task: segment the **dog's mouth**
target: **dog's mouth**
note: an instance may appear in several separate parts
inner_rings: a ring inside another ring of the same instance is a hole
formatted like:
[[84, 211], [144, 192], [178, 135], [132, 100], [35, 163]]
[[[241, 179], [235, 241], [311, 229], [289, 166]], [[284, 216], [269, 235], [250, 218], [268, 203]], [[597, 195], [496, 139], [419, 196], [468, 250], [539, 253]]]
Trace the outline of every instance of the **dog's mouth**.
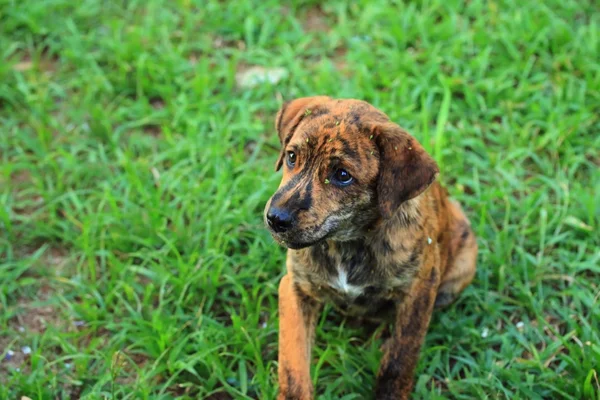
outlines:
[[290, 249], [297, 250], [310, 247], [315, 245], [327, 239], [330, 233], [326, 233], [315, 239], [299, 239], [295, 237], [286, 235], [281, 235], [271, 231], [272, 236], [276, 242], [285, 247]]
[[298, 250], [310, 247], [315, 245], [321, 242], [327, 238], [325, 237], [322, 238], [314, 241], [306, 242], [302, 242], [288, 241], [282, 240], [280, 243], [286, 247], [293, 250]]
[[[346, 213], [341, 215], [337, 214], [333, 214], [329, 215], [319, 223], [315, 225], [302, 227], [297, 225], [290, 229], [283, 232], [276, 232], [271, 225], [267, 222], [266, 210], [263, 219], [265, 225], [270, 232], [274, 240], [279, 244], [289, 249], [298, 250], [310, 247], [319, 244], [325, 240], [337, 237], [339, 229], [350, 219], [351, 215]], [[270, 206], [270, 201], [264, 209], [268, 210]]]
[[311, 229], [297, 230], [291, 232], [277, 233], [267, 225], [272, 236], [276, 242], [285, 247], [290, 249], [297, 250], [313, 246], [327, 239], [333, 232], [335, 230], [333, 226], [329, 226], [329, 224], [324, 223]]

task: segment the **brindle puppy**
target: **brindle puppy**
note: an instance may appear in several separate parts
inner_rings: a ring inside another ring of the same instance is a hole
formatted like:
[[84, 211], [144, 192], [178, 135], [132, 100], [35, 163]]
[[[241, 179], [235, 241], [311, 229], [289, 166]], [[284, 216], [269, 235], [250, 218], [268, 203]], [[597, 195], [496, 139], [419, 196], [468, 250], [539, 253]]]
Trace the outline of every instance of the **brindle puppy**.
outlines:
[[416, 140], [373, 106], [359, 100], [338, 100], [320, 96], [294, 100], [283, 105], [276, 118], [276, 126], [282, 146], [276, 169], [284, 166], [283, 179], [279, 188], [265, 207], [265, 221], [277, 241], [288, 247], [287, 272], [279, 286], [280, 333], [279, 338], [279, 399], [311, 399], [313, 395], [309, 366], [314, 325], [322, 303], [328, 301], [349, 315], [376, 317], [393, 316], [396, 330], [386, 344], [376, 384], [375, 399], [407, 399], [411, 393], [414, 371], [434, 306], [448, 306], [471, 281], [475, 272], [477, 244], [469, 223], [458, 204], [449, 200], [446, 192], [435, 180], [438, 173], [437, 165]]

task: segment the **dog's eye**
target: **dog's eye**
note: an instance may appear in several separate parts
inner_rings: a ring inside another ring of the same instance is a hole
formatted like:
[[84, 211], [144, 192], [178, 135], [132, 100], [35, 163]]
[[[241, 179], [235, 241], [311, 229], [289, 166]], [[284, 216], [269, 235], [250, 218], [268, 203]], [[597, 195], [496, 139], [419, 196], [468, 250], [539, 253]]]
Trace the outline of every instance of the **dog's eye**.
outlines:
[[351, 183], [353, 181], [353, 177], [344, 169], [339, 169], [335, 171], [334, 177], [336, 182], [342, 185], [346, 185]]
[[296, 155], [294, 152], [290, 151], [287, 154], [287, 162], [290, 167], [292, 167], [295, 165], [296, 161]]

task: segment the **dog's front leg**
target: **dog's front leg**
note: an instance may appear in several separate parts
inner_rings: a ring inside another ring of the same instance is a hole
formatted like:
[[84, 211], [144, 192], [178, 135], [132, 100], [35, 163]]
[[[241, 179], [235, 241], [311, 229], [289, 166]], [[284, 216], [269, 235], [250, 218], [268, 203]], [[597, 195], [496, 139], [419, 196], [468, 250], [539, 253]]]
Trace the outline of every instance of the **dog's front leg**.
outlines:
[[281, 280], [279, 288], [279, 315], [280, 319], [279, 334], [279, 354], [278, 359], [279, 391], [278, 400], [305, 400], [312, 399], [313, 390], [310, 375], [310, 357], [315, 321], [319, 307], [317, 303], [309, 298], [302, 295], [295, 288], [289, 273]]
[[436, 297], [437, 289], [440, 281], [439, 272], [435, 267], [427, 272], [425, 280], [420, 278], [416, 280], [409, 294], [403, 303], [398, 306], [396, 313], [395, 329], [393, 335], [385, 345], [383, 358], [381, 363], [376, 385], [376, 400], [399, 400], [409, 399], [412, 391], [414, 370], [419, 359], [419, 353], [427, 331]]

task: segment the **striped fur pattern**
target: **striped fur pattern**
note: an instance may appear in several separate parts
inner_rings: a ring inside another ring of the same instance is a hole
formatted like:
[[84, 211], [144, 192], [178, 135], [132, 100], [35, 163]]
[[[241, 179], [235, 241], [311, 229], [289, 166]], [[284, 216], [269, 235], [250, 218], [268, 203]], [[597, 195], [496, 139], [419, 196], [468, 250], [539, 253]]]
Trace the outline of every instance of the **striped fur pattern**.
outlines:
[[[287, 273], [280, 283], [279, 298], [280, 325], [279, 340], [279, 399], [313, 399], [313, 389], [310, 377], [310, 358], [315, 322], [323, 303], [330, 303], [343, 313], [379, 321], [394, 320], [395, 330], [385, 346], [376, 388], [376, 399], [404, 399], [410, 397], [414, 371], [434, 307], [448, 306], [471, 281], [475, 272], [477, 244], [469, 222], [458, 204], [449, 199], [446, 191], [435, 180], [439, 170], [436, 164], [414, 137], [392, 122], [385, 114], [364, 101], [317, 96], [297, 99], [284, 104], [277, 115], [275, 123], [281, 143], [281, 150], [275, 169], [284, 169], [281, 185], [265, 206], [265, 221], [276, 241], [288, 248]], [[275, 213], [282, 217], [274, 224]]]

